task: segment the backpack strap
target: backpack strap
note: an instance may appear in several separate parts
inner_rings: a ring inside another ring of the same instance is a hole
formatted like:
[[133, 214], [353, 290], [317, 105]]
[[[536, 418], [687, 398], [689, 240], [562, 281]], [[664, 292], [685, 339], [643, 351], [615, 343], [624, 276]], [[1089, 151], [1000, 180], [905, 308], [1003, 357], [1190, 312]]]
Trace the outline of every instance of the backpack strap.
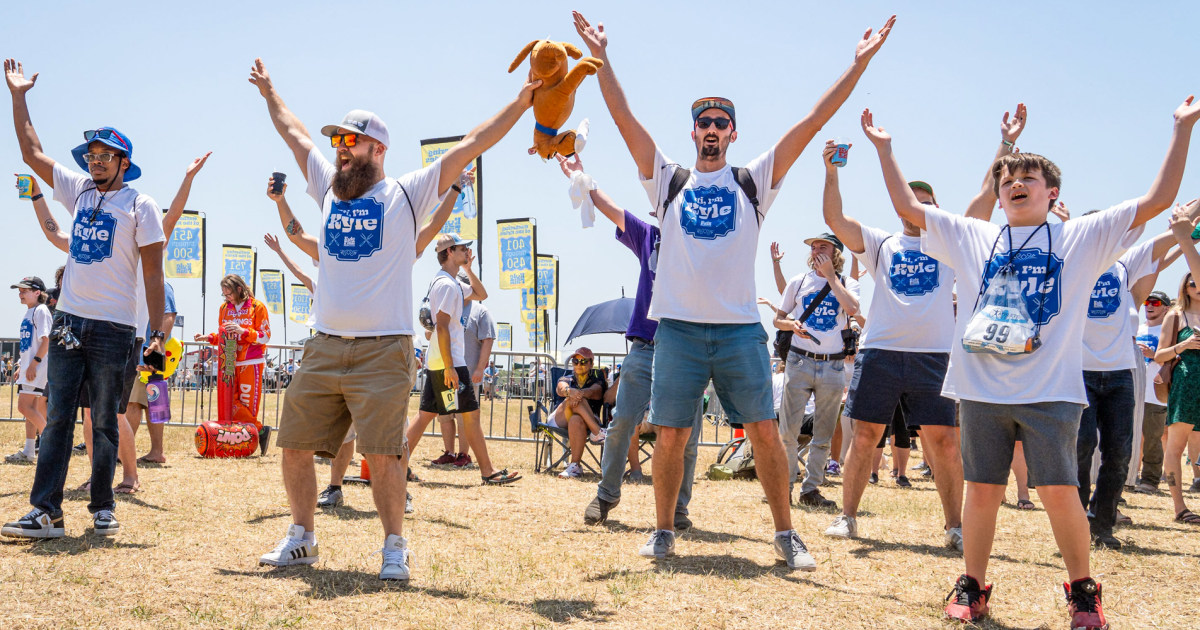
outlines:
[[[417, 220], [415, 212], [415, 208], [413, 205], [405, 187], [396, 180], [395, 180], [397, 184], [401, 189], [409, 206], [413, 218], [414, 232], [414, 239], [419, 235], [419, 227], [417, 224]], [[326, 190], [322, 198], [327, 197], [329, 192], [331, 189], [331, 184]]]
[[663, 203], [662, 208], [664, 215], [668, 207], [681, 191], [689, 178], [691, 174], [690, 170], [681, 167], [677, 167], [673, 174], [668, 186], [667, 195]]
[[893, 237], [893, 235], [889, 235], [881, 241], [877, 249], [875, 261], [875, 266], [877, 270], [879, 266], [879, 257], [883, 246], [887, 241]]
[[[735, 179], [739, 186], [749, 199], [755, 211], [756, 222], [761, 228], [761, 223], [764, 217], [759, 208], [759, 200], [757, 194], [757, 187], [749, 171], [741, 167], [730, 167]], [[662, 206], [662, 211], [665, 212], [670, 204], [682, 190], [691, 175], [691, 171], [677, 166], [668, 185], [667, 195]]]

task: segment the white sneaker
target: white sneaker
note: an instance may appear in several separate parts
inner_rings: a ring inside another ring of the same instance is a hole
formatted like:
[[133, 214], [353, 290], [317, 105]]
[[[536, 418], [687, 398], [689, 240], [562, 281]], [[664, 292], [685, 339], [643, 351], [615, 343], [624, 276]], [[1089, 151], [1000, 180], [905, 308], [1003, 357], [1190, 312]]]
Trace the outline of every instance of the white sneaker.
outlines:
[[639, 550], [639, 555], [646, 557], [653, 557], [660, 560], [666, 557], [675, 555], [675, 533], [667, 530], [655, 530], [648, 541]]
[[406, 492], [406, 498], [405, 511], [404, 509], [405, 514], [411, 514], [415, 511], [413, 503], [413, 499], [411, 493]]
[[287, 566], [299, 564], [314, 564], [318, 559], [318, 545], [316, 540], [308, 541], [304, 539], [305, 531], [302, 526], [294, 524], [287, 529], [287, 534], [277, 545], [274, 550], [261, 556], [259, 560], [259, 565], [282, 566]]
[[94, 514], [93, 519], [94, 527], [94, 531], [97, 535], [108, 536], [112, 536], [118, 534], [120, 530], [120, 526], [115, 516], [111, 510], [100, 510]]
[[408, 581], [410, 577], [409, 557], [414, 554], [407, 548], [407, 539], [393, 534], [386, 537], [384, 546], [380, 553], [383, 559], [379, 579], [384, 580]]
[[601, 428], [599, 432], [590, 434], [589, 439], [593, 444], [602, 444], [605, 440], [607, 436], [607, 432], [605, 428]]
[[963, 550], [963, 538], [961, 526], [947, 529], [944, 532], [944, 539], [946, 547], [962, 552]]
[[790, 530], [789, 532], [775, 536], [774, 543], [775, 550], [790, 568], [806, 571], [816, 571], [816, 563], [795, 530]]
[[63, 518], [61, 514], [55, 518], [37, 507], [18, 520], [4, 524], [0, 532], [4, 537], [25, 538], [62, 538], [65, 534], [63, 523]]
[[560, 478], [579, 478], [582, 474], [582, 466], [578, 463], [570, 463], [559, 475]]
[[835, 519], [832, 525], [825, 531], [825, 535], [833, 537], [844, 538], [848, 539], [857, 538], [858, 534], [856, 517], [847, 516], [843, 514], [839, 514]]
[[28, 455], [22, 450], [6, 457], [4, 462], [14, 464], [32, 464], [36, 463], [36, 456]]

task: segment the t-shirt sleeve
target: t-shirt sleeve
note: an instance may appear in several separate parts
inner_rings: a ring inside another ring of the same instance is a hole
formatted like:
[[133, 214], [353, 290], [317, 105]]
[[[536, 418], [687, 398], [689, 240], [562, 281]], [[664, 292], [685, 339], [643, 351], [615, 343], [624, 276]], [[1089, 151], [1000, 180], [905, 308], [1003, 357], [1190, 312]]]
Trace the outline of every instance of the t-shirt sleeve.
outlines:
[[758, 212], [762, 214], [764, 218], [783, 184], [782, 178], [775, 187], [771, 189], [771, 185], [774, 176], [773, 172], [775, 152], [775, 147], [773, 147], [750, 162], [746, 167], [755, 183], [757, 196], [759, 200]]
[[75, 211], [75, 202], [83, 191], [90, 186], [95, 186], [89, 178], [67, 168], [60, 163], [56, 162], [53, 168], [53, 180], [52, 185], [54, 194], [53, 198], [66, 207], [69, 212], [73, 215]]
[[36, 340], [48, 337], [52, 326], [52, 317], [48, 308], [43, 305], [39, 305], [35, 310], [33, 318], [34, 330], [33, 338]]
[[862, 263], [865, 270], [870, 274], [872, 278], [875, 278], [878, 267], [878, 255], [881, 244], [891, 235], [880, 229], [864, 225], [861, 225], [861, 235], [864, 245], [864, 252], [857, 255]]
[[164, 314], [174, 314], [178, 312], [177, 310], [174, 291], [172, 286], [167, 282], [164, 286]]
[[320, 209], [323, 205], [325, 196], [331, 186], [336, 169], [320, 152], [315, 145], [310, 151], [307, 160], [308, 185], [307, 192], [316, 203]]
[[[927, 207], [925, 211], [926, 228], [922, 235], [922, 249], [924, 253], [945, 263], [958, 272], [964, 268], [963, 263], [967, 257], [975, 255], [976, 243], [986, 241], [990, 244], [999, 233], [1000, 228], [990, 222], [959, 216], [937, 208]], [[985, 252], [980, 259], [987, 256]]]
[[479, 339], [496, 339], [496, 329], [494, 320], [490, 311], [486, 309], [481, 309], [478, 325], [478, 330], [476, 336]]
[[640, 254], [640, 245], [644, 240], [646, 234], [650, 227], [647, 223], [638, 218], [632, 213], [624, 209], [624, 230], [616, 227], [615, 238], [636, 254]]
[[1128, 275], [1127, 282], [1130, 287], [1144, 277], [1157, 271], [1158, 264], [1152, 257], [1153, 252], [1154, 238], [1131, 248], [1119, 258], [1119, 262], [1125, 266]]
[[1138, 203], [1136, 199], [1123, 202], [1100, 212], [1081, 217], [1063, 224], [1063, 232], [1070, 251], [1079, 253], [1084, 260], [1091, 260], [1097, 276], [1114, 264], [1125, 251], [1135, 243], [1142, 233], [1145, 226], [1130, 227], [1136, 215]]
[[162, 222], [162, 212], [158, 205], [153, 199], [146, 195], [139, 194], [134, 203], [134, 212], [136, 223], [136, 242], [139, 247], [165, 242], [165, 237]]
[[[438, 195], [438, 186], [440, 182], [441, 165], [440, 159], [419, 170], [407, 173], [396, 180], [403, 187], [412, 203], [418, 226], [423, 225], [430, 217], [443, 198]], [[454, 194], [452, 188], [447, 188], [447, 194]]]
[[429, 294], [431, 314], [436, 322], [437, 313], [442, 312], [452, 315], [454, 311], [454, 300], [462, 301], [462, 294], [459, 289], [457, 281], [450, 281], [444, 278], [440, 278], [433, 284]]
[[860, 283], [856, 280], [847, 276], [846, 279], [845, 285], [845, 289], [858, 299], [860, 296]]
[[662, 204], [667, 194], [670, 182], [676, 169], [681, 167], [677, 164], [673, 163], [662, 153], [660, 148], [656, 145], [651, 179], [643, 179], [639, 172], [639, 178], [648, 196], [651, 206], [655, 210], [660, 226], [664, 219], [664, 212], [662, 208]]
[[783, 296], [784, 298], [782, 303], [780, 309], [787, 313], [791, 313], [795, 309], [797, 294], [801, 283], [804, 276], [802, 275], [788, 282], [784, 290]]

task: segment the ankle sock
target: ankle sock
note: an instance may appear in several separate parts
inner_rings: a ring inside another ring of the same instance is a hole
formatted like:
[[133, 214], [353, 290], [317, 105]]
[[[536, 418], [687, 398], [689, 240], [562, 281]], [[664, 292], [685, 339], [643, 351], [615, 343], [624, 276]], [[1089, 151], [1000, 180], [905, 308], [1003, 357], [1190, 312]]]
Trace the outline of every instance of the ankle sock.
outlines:
[[35, 453], [35, 446], [36, 438], [31, 439], [25, 439], [25, 445], [23, 451], [27, 456], [33, 456]]

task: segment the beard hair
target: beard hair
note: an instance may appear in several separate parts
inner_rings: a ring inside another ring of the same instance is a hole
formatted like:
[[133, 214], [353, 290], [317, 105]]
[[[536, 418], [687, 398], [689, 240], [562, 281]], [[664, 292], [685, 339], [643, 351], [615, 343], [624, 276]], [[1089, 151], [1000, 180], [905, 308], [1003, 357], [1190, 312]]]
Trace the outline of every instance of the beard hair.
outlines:
[[339, 199], [346, 200], [359, 198], [365, 194], [381, 177], [378, 166], [367, 157], [362, 159], [354, 158], [340, 170], [335, 173], [332, 184], [332, 190]]
[[718, 158], [722, 155], [722, 151], [719, 145], [702, 145], [700, 151], [700, 158], [713, 159]]

